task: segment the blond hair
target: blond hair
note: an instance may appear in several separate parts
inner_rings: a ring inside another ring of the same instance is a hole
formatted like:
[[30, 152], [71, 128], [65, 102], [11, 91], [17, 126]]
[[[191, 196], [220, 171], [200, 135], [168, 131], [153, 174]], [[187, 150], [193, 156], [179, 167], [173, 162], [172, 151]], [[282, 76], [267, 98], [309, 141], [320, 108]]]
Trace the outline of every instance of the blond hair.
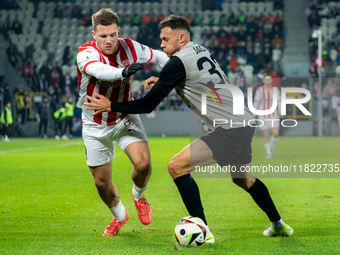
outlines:
[[113, 24], [113, 23], [118, 25], [116, 26], [119, 26], [119, 19], [118, 15], [109, 8], [102, 8], [97, 12], [92, 15], [92, 25], [93, 31], [97, 31], [96, 30], [97, 25], [101, 25], [106, 26]]

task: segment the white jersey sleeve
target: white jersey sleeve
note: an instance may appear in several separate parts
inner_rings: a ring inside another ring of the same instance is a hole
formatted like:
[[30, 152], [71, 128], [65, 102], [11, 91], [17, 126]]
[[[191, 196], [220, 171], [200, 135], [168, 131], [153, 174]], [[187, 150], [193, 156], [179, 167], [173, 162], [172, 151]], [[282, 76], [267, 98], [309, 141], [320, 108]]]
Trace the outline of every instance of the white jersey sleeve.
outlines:
[[98, 52], [94, 49], [88, 49], [81, 52], [77, 55], [77, 63], [80, 71], [86, 74], [87, 75], [96, 77], [98, 79], [111, 81], [112, 80], [122, 79], [122, 72], [124, 68], [118, 68], [105, 64], [100, 61], [100, 56]]
[[147, 46], [139, 43], [133, 40], [131, 40], [133, 43], [134, 47], [136, 51], [137, 58], [137, 62], [144, 63], [148, 62], [155, 63], [162, 67], [165, 65], [165, 64], [169, 59], [165, 53], [157, 50], [154, 50]]

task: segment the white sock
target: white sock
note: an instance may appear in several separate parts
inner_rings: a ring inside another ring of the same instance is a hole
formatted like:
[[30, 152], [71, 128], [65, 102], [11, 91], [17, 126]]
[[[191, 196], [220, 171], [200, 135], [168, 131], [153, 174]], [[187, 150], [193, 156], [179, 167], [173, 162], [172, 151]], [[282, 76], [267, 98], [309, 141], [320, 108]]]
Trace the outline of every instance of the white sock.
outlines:
[[109, 208], [109, 209], [113, 216], [118, 222], [124, 220], [125, 216], [125, 208], [121, 201], [119, 201], [119, 203], [115, 206], [111, 208]]
[[270, 148], [273, 149], [274, 149], [275, 143], [277, 142], [278, 138], [276, 138], [273, 136], [271, 136], [270, 144]]
[[284, 226], [285, 224], [283, 220], [281, 218], [279, 221], [271, 222], [271, 224], [272, 228], [276, 231], [280, 231]]
[[267, 155], [271, 155], [271, 144], [270, 143], [266, 143], [264, 144], [266, 151]]
[[141, 188], [137, 186], [133, 183], [133, 187], [132, 192], [134, 200], [137, 201], [144, 196], [145, 191], [147, 187], [147, 185], [145, 185], [145, 186]]

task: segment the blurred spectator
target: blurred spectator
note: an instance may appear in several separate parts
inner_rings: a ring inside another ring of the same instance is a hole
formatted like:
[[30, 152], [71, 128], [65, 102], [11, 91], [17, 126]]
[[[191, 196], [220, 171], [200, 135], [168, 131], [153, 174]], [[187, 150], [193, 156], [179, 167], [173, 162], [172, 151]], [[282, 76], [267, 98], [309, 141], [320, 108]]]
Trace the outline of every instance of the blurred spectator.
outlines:
[[332, 79], [327, 79], [327, 82], [323, 88], [323, 94], [326, 95], [332, 95], [336, 94], [336, 88], [333, 83]]
[[8, 101], [12, 103], [12, 95], [10, 91], [10, 87], [8, 83], [5, 83], [4, 88], [3, 94], [4, 98], [4, 101]]
[[283, 12], [284, 8], [283, 0], [274, 0], [273, 7], [274, 10], [282, 10]]
[[272, 79], [272, 86], [275, 87], [280, 88], [281, 83], [281, 79], [279, 75], [278, 76], [275, 70], [273, 70], [271, 75]]
[[[63, 107], [54, 112], [53, 117], [54, 115], [54, 120], [55, 134], [55, 138], [56, 140], [60, 140], [60, 137], [61, 137], [63, 133], [62, 132], [62, 128], [68, 109], [67, 107]], [[60, 136], [59, 135], [60, 133]]]
[[65, 19], [69, 19], [71, 15], [71, 10], [70, 6], [65, 6], [63, 10], [63, 18]]
[[38, 108], [38, 112], [40, 120], [39, 125], [39, 131], [38, 133], [39, 137], [47, 138], [47, 127], [50, 114], [50, 105], [49, 101], [47, 97], [44, 97], [43, 100], [42, 104], [41, 102]]
[[8, 134], [8, 130], [9, 126], [13, 123], [13, 117], [12, 113], [11, 102], [6, 102], [6, 104], [3, 111], [2, 112], [0, 118], [1, 123], [3, 124], [2, 127], [2, 137], [3, 141], [9, 142]]
[[252, 48], [248, 48], [247, 57], [247, 63], [248, 65], [252, 65], [254, 68], [254, 72], [257, 68], [257, 61], [256, 63], [257, 58], [255, 54], [254, 53]]
[[318, 78], [318, 71], [317, 66], [315, 62], [312, 62], [312, 63], [309, 69], [309, 73], [310, 73], [312, 78]]
[[2, 29], [6, 38], [8, 38], [8, 34], [11, 29], [11, 23], [10, 18], [8, 15], [2, 26]]
[[133, 15], [132, 20], [132, 26], [140, 26], [141, 22], [141, 18], [139, 12], [135, 12]]
[[266, 61], [265, 56], [262, 50], [263, 49], [260, 49], [258, 55], [257, 53], [256, 58], [257, 68], [260, 69], [264, 69]]
[[241, 28], [240, 28], [237, 35], [236, 36], [239, 41], [243, 41], [245, 42], [247, 38], [247, 35], [246, 35], [244, 30]]
[[275, 34], [274, 38], [271, 40], [271, 44], [272, 48], [274, 48], [278, 46], [279, 44], [280, 48], [283, 44], [283, 41], [282, 40], [279, 36], [278, 34]]
[[19, 20], [18, 21], [18, 17], [16, 17], [11, 26], [11, 30], [13, 30], [15, 34], [21, 34], [22, 32], [22, 26]]
[[240, 12], [237, 19], [238, 19], [238, 23], [241, 24], [245, 24], [246, 20], [246, 15], [242, 12], [244, 11], [240, 11]]
[[234, 12], [231, 12], [228, 20], [229, 25], [234, 26], [236, 26], [238, 23], [238, 16], [237, 18]]
[[271, 73], [275, 70], [274, 69], [272, 62], [270, 60], [272, 59], [270, 59], [266, 66], [265, 73], [271, 75], [273, 74]]
[[44, 61], [42, 66], [41, 67], [39, 71], [39, 75], [44, 74], [45, 76], [45, 78], [50, 77], [51, 70], [50, 69], [47, 63], [47, 61]]
[[83, 26], [87, 26], [91, 25], [92, 22], [87, 11], [85, 9], [83, 12], [82, 18], [81, 16], [80, 24]]
[[63, 74], [61, 67], [60, 69], [59, 63], [60, 62], [56, 61], [54, 67], [62, 77]]
[[240, 42], [239, 43], [238, 41], [237, 46], [235, 50], [235, 53], [237, 57], [244, 57], [246, 55], [246, 51], [245, 42], [243, 41]]
[[218, 45], [221, 46], [223, 44], [228, 45], [229, 41], [227, 37], [225, 31], [224, 33], [223, 31], [218, 39]]
[[220, 18], [219, 24], [222, 26], [227, 26], [228, 24], [228, 16], [224, 13], [223, 12]]
[[16, 86], [16, 87], [14, 90], [14, 98], [16, 106], [16, 111], [15, 115], [16, 119], [18, 116], [18, 122], [20, 121], [23, 126], [26, 122], [27, 112], [27, 104], [25, 98], [24, 91], [24, 87], [19, 82]]
[[63, 64], [64, 65], [68, 65], [69, 62], [72, 56], [70, 53], [70, 47], [71, 46], [67, 45], [64, 50], [63, 57], [62, 56]]
[[71, 19], [75, 18], [77, 19], [81, 19], [82, 15], [81, 14], [81, 10], [78, 4], [76, 4], [72, 10], [71, 15]]
[[309, 26], [311, 28], [312, 28], [314, 24], [315, 25], [320, 26], [321, 22], [321, 18], [316, 9], [314, 9], [316, 8], [312, 9], [312, 12], [308, 18]]
[[23, 63], [20, 69], [22, 72], [22, 76], [26, 78], [29, 76], [30, 72], [31, 68], [32, 69], [30, 65], [29, 60], [25, 60], [27, 61]]
[[325, 73], [324, 67], [325, 63], [325, 59], [323, 56], [321, 59], [321, 67], [320, 67], [319, 62], [318, 54], [317, 56], [316, 54], [313, 58], [313, 62], [315, 62], [318, 70], [319, 70], [319, 67], [320, 69], [320, 71], [323, 78]]
[[57, 4], [54, 10], [54, 18], [59, 18], [60, 20], [63, 16], [63, 10], [61, 5], [59, 4]]
[[51, 72], [50, 75], [50, 82], [52, 85], [59, 84], [60, 84], [61, 80], [61, 76], [62, 77], [60, 73], [57, 71], [56, 67], [54, 67]]
[[265, 74], [265, 69], [263, 68], [261, 69], [260, 69], [256, 76], [259, 80], [263, 80], [264, 77], [266, 73]]
[[234, 74], [237, 66], [237, 58], [236, 58], [234, 53], [233, 51], [229, 51], [228, 57], [229, 63], [228, 68], [229, 66], [229, 70], [233, 72]]
[[74, 108], [73, 98], [72, 97], [68, 97], [67, 101], [65, 104], [65, 108], [67, 108], [68, 109], [66, 113], [64, 129], [63, 135], [62, 139], [72, 138], [72, 128], [73, 124]]
[[27, 84], [31, 89], [34, 92], [38, 92], [40, 91], [39, 84], [39, 79], [37, 75], [34, 70], [35, 69], [30, 69], [29, 76], [28, 74], [27, 80]]
[[274, 26], [274, 28], [272, 32], [271, 33], [271, 38], [274, 38], [276, 34], [277, 35], [282, 39], [283, 38], [283, 34], [281, 30], [280, 32], [279, 26]]
[[204, 46], [205, 48], [209, 48], [209, 40], [207, 36], [208, 35], [203, 35], [201, 39], [200, 45]]
[[282, 17], [278, 11], [275, 17], [274, 16], [274, 21], [273, 25], [274, 27], [277, 26], [280, 28], [278, 29], [282, 31], [283, 29], [283, 22]]
[[239, 88], [244, 92], [246, 92], [245, 77], [243, 72], [242, 69], [239, 69], [236, 76], [235, 81], [235, 85]]
[[49, 82], [46, 78], [45, 74], [43, 73], [41, 73], [39, 80], [39, 91], [42, 92], [47, 92], [49, 87]]
[[209, 39], [209, 41], [210, 49], [214, 49], [218, 47], [219, 47], [219, 41], [216, 36], [216, 34], [212, 34]]
[[12, 43], [10, 43], [10, 44], [6, 51], [8, 58], [9, 62], [11, 63], [14, 68], [16, 68], [16, 65], [18, 61], [19, 57], [18, 51], [16, 46]]
[[197, 25], [201, 25], [202, 23], [202, 19], [203, 19], [201, 14], [197, 12], [194, 16], [194, 20], [192, 24], [192, 25], [196, 26]]

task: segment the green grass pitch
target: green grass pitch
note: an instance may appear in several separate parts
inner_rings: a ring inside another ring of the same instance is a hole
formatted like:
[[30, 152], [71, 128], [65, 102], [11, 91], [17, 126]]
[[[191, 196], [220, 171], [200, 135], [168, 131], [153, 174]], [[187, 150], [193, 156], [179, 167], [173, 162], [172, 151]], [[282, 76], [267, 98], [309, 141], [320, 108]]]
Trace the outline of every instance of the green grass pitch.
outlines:
[[[209, 225], [216, 239], [216, 245], [205, 245], [199, 248], [185, 248], [177, 246], [173, 231], [178, 219], [188, 215], [176, 187], [167, 171], [167, 164], [173, 155], [179, 152], [190, 141], [190, 137], [149, 137], [153, 170], [146, 194], [153, 211], [153, 222], [147, 226], [140, 224], [131, 195], [132, 183], [130, 177], [131, 165], [128, 159], [120, 149], [116, 148], [116, 158], [113, 163], [113, 178], [120, 191], [122, 200], [130, 215], [130, 219], [116, 237], [103, 237], [102, 233], [113, 217], [97, 194], [92, 178], [85, 161], [84, 148], [81, 138], [65, 141], [30, 139], [13, 139], [8, 143], [0, 142], [0, 254], [238, 254], [340, 254], [339, 242], [340, 238], [340, 190], [339, 179], [313, 178], [263, 178], [283, 219], [294, 228], [294, 235], [290, 237], [265, 238], [261, 234], [269, 223], [266, 216], [255, 204], [249, 195], [231, 182], [230, 178], [196, 178], [198, 184]], [[294, 137], [280, 137], [276, 145], [276, 158], [266, 160], [262, 137], [255, 137], [253, 141], [253, 164], [258, 166], [262, 163], [281, 164], [291, 164], [320, 163], [335, 164], [340, 163], [339, 150], [340, 138]]]

